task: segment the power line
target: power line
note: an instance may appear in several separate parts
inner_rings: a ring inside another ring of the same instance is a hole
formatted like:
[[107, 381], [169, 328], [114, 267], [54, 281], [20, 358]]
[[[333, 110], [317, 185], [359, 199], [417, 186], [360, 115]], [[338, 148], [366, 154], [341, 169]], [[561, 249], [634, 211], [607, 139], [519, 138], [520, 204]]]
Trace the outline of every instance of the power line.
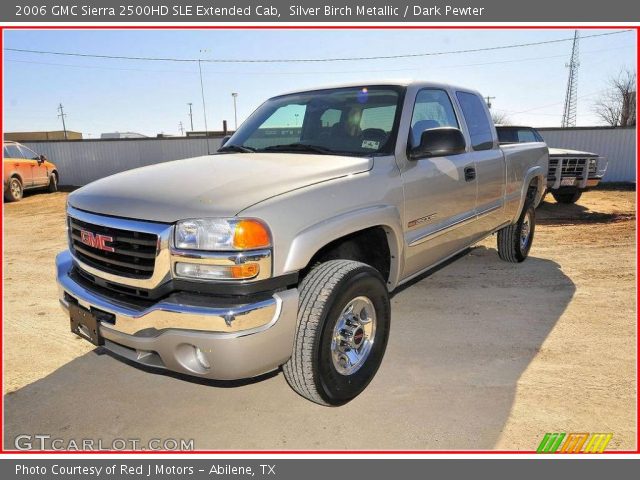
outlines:
[[[417, 53], [380, 56], [370, 56], [323, 58], [300, 58], [278, 59], [210, 59], [136, 56], [95, 54], [72, 52], [51, 51], [13, 48], [5, 48], [6, 51], [37, 54], [95, 58], [122, 60], [151, 61], [155, 62], [220, 63], [304, 63], [327, 62], [362, 61], [438, 56], [510, 49], [559, 43], [573, 41], [573, 36], [565, 38], [551, 40], [469, 49]], [[617, 31], [583, 36], [583, 39], [607, 36], [630, 32], [634, 30], [629, 29]]]
[[[259, 71], [255, 70], [247, 71], [211, 70], [203, 73], [205, 76], [210, 74], [215, 75], [292, 75], [344, 74], [400, 72], [409, 71], [414, 71], [425, 67], [423, 65], [418, 65], [411, 67], [387, 69], [359, 70], [343, 70], [335, 71], [321, 70], [284, 72], [280, 70], [276, 71]], [[5, 59], [6, 62], [26, 64], [54, 66], [87, 69], [109, 70], [120, 71], [131, 71], [149, 73], [165, 73], [198, 74], [198, 71], [188, 70], [162, 70], [139, 68], [129, 68], [113, 67], [101, 65], [86, 65], [63, 63], [10, 59]], [[484, 66], [525, 62], [559, 58], [565, 58], [566, 54], [555, 55], [483, 62], [462, 64], [442, 65], [438, 65], [437, 68], [445, 69]], [[581, 55], [611, 51], [615, 51], [635, 47], [634, 43], [611, 48], [583, 51], [582, 50]]]
[[[563, 104], [565, 101], [555, 102], [556, 103], [547, 104], [535, 107], [520, 111], [514, 111], [510, 110], [498, 109], [498, 110], [508, 114], [517, 115], [528, 113], [532, 115], [549, 115], [558, 116], [562, 114], [538, 113], [530, 113], [532, 111], [551, 107]], [[577, 100], [579, 100], [612, 90], [608, 88], [596, 91], [576, 97]]]

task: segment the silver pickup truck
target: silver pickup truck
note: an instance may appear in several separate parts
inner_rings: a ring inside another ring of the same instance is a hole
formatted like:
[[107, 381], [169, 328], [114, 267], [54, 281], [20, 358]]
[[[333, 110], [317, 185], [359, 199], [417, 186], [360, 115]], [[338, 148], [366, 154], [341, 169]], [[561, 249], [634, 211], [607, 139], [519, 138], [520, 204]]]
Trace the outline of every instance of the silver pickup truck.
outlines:
[[[558, 203], [572, 204], [578, 201], [581, 197], [582, 193], [598, 185], [604, 176], [608, 166], [608, 159], [594, 153], [560, 148], [549, 148], [549, 170], [547, 176], [547, 189]], [[505, 145], [517, 143], [540, 142], [544, 141], [539, 132], [532, 127], [507, 125], [496, 125], [500, 145]]]
[[106, 177], [70, 194], [67, 209], [69, 249], [56, 257], [60, 299], [74, 333], [140, 364], [207, 378], [225, 380], [254, 377], [281, 367], [290, 386], [301, 395], [322, 405], [343, 405], [364, 390], [382, 362], [391, 326], [390, 292], [488, 236], [497, 232], [497, 254], [505, 261], [517, 263], [526, 259], [534, 238], [535, 208], [545, 190], [548, 154], [543, 142], [501, 146], [481, 94], [469, 89], [424, 82], [345, 85], [291, 93], [268, 99], [214, 155], [163, 163]]

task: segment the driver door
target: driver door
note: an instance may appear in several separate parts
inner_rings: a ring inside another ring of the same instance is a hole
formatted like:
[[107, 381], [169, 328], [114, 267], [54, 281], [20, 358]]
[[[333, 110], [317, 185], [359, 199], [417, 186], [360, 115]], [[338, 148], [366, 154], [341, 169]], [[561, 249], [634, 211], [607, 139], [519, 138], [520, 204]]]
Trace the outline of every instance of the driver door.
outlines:
[[48, 169], [45, 165], [45, 163], [39, 160], [40, 156], [36, 153], [23, 145], [19, 146], [25, 160], [24, 161], [29, 163], [32, 173], [32, 181], [34, 187], [40, 187], [48, 185], [49, 181]]
[[[405, 222], [406, 262], [403, 274], [404, 279], [435, 264], [465, 247], [471, 241], [476, 214], [477, 181], [475, 175], [475, 164], [473, 156], [467, 148], [466, 152], [455, 155], [423, 158], [415, 160], [407, 159], [401, 173], [403, 180], [405, 195]], [[423, 131], [431, 128], [448, 127], [461, 128], [448, 92], [442, 89], [426, 88], [417, 93], [412, 116], [409, 143], [409, 148], [419, 145], [421, 135]]]

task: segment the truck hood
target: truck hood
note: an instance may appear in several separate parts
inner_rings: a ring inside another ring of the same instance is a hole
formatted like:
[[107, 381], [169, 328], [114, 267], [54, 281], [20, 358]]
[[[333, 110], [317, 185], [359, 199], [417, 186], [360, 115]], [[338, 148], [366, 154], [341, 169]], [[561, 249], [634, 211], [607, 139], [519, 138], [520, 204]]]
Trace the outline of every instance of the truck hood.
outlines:
[[549, 148], [549, 156], [567, 156], [598, 157], [598, 154], [588, 152], [572, 150], [568, 149], [553, 148]]
[[171, 223], [181, 219], [201, 217], [231, 217], [252, 205], [272, 197], [313, 184], [370, 170], [374, 164], [372, 158], [306, 154], [272, 153], [235, 153], [199, 157], [162, 163], [127, 171], [98, 180], [72, 193], [67, 200], [71, 206], [88, 212], [121, 217]]

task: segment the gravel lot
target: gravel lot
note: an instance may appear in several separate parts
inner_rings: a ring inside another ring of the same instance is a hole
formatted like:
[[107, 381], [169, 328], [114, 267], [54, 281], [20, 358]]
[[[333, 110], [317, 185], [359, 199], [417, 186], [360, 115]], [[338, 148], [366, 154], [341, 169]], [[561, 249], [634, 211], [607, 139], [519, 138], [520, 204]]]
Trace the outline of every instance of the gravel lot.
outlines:
[[65, 247], [64, 209], [66, 194], [33, 194], [16, 204], [5, 204], [4, 307], [5, 448], [11, 449], [18, 434], [47, 434], [63, 439], [102, 439], [106, 446], [115, 438], [140, 439], [142, 448], [150, 438], [193, 439], [197, 449], [535, 449], [545, 432], [614, 432], [609, 449], [634, 450], [636, 434], [635, 191], [597, 190], [584, 195], [578, 205], [559, 205], [550, 200], [538, 210], [539, 223], [530, 259], [522, 265], [505, 264], [498, 259], [493, 236], [453, 263], [397, 292], [392, 299], [392, 332], [385, 359], [377, 377], [362, 395], [345, 407], [330, 409], [307, 402], [288, 388], [281, 372], [252, 382], [226, 383], [196, 381], [173, 375], [153, 373], [119, 361], [72, 335], [58, 303], [54, 274], [54, 255]]

